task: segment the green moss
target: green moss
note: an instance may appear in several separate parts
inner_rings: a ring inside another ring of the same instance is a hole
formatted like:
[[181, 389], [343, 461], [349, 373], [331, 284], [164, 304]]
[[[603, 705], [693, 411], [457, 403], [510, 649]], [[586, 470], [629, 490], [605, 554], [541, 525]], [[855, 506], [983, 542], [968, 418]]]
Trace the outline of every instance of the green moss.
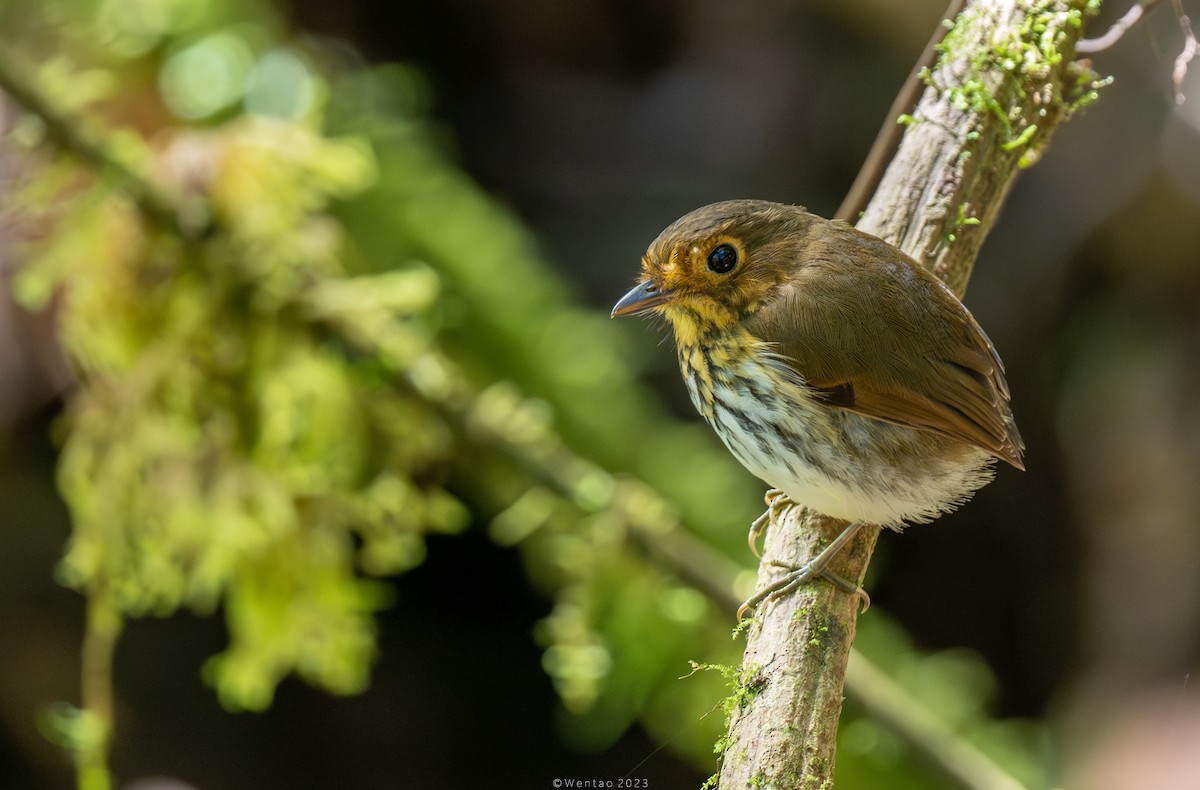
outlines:
[[957, 240], [961, 228], [971, 226], [975, 226], [980, 224], [980, 219], [976, 217], [968, 215], [968, 208], [967, 204], [963, 203], [958, 206], [957, 214], [954, 220], [950, 224], [944, 240], [948, 243], [952, 243]]
[[[1022, 164], [1031, 163], [1037, 156], [1021, 149], [1036, 149], [1040, 142], [1038, 118], [1075, 112], [1097, 100], [1099, 89], [1108, 83], [1077, 62], [1070, 62], [1072, 34], [1081, 28], [1085, 18], [1098, 10], [1098, 2], [1044, 0], [1036, 2], [1018, 26], [1009, 29], [1007, 36], [995, 36], [987, 47], [980, 47], [976, 33], [983, 24], [978, 10], [970, 6], [958, 17], [938, 47], [940, 55], [936, 68], [922, 72], [923, 81], [939, 90], [958, 110], [992, 117], [1000, 123], [1004, 138], [999, 147], [1005, 152], [1022, 152]], [[942, 75], [957, 75], [940, 85]]]
[[745, 634], [756, 620], [755, 616], [748, 616], [739, 620], [732, 630], [732, 637], [735, 639]]
[[818, 612], [810, 612], [806, 610], [799, 610], [795, 616], [797, 621], [806, 617], [809, 621], [809, 634], [806, 648], [810, 651], [817, 651], [826, 652], [840, 642], [844, 633], [844, 629], [836, 618], [831, 618]]
[[726, 700], [724, 706], [730, 718], [734, 712], [745, 709], [753, 699], [757, 697], [766, 686], [767, 682], [765, 677], [761, 673], [761, 668], [758, 664], [754, 663], [736, 672], [736, 684], [733, 692]]
[[813, 649], [823, 649], [828, 647], [830, 643], [829, 635], [830, 629], [827, 618], [817, 612], [813, 612], [805, 607], [796, 611], [793, 616], [794, 622], [800, 622], [806, 620], [810, 621], [810, 636], [807, 643], [807, 647]]
[[818, 652], [824, 654], [838, 642], [837, 635], [841, 630], [828, 621], [820, 620], [813, 623], [806, 646], [810, 656]]
[[[732, 744], [730, 736], [730, 725], [735, 714], [743, 709], [766, 688], [767, 679], [761, 672], [761, 666], [754, 662], [741, 668], [722, 664], [702, 664], [692, 661], [693, 673], [710, 670], [719, 672], [725, 679], [732, 691], [720, 704], [724, 714], [724, 726], [722, 734], [714, 744], [713, 752], [729, 760], [728, 750]], [[702, 785], [702, 790], [716, 786], [719, 775], [715, 774]]]
[[1037, 124], [1030, 124], [1016, 137], [1002, 144], [1001, 149], [1007, 152], [1028, 144], [1037, 132], [1038, 128]]
[[816, 758], [812, 762], [812, 766], [815, 772], [806, 776], [802, 787], [806, 790], [831, 790], [833, 782], [831, 777], [832, 773], [830, 767], [824, 759]]
[[778, 778], [775, 786], [782, 788], [795, 788], [799, 790], [832, 790], [833, 786], [832, 772], [827, 761], [819, 757], [814, 757], [810, 765], [810, 771], [806, 773], [794, 773], [790, 772]]

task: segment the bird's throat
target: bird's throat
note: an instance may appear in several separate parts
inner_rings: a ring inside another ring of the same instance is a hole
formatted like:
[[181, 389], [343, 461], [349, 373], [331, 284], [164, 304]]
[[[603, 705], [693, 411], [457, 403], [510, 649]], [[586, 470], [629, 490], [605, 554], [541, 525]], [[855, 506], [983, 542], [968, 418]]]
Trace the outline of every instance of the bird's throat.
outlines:
[[753, 358], [762, 344], [745, 330], [740, 327], [719, 330], [711, 326], [705, 327], [698, 322], [673, 322], [681, 371], [695, 407], [710, 422], [714, 415], [715, 392], [716, 386], [731, 386], [735, 371], [743, 369], [745, 362]]

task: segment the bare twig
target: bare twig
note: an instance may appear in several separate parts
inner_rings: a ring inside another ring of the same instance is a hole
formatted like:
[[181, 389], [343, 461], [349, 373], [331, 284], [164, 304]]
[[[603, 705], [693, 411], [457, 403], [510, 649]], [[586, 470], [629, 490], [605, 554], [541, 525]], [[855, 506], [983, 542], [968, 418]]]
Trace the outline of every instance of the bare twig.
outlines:
[[1172, 77], [1176, 105], [1184, 104], [1185, 98], [1183, 90], [1183, 84], [1186, 77], [1189, 63], [1195, 57], [1197, 50], [1197, 40], [1191, 26], [1189, 17], [1184, 13], [1181, 0], [1173, 0], [1173, 4], [1184, 38], [1184, 48], [1175, 60]]
[[[1131, 28], [1144, 18], [1146, 14], [1161, 2], [1161, 0], [1141, 0], [1133, 6], [1101, 36], [1095, 38], [1080, 40], [1076, 45], [1076, 52], [1080, 54], [1096, 54], [1109, 49], [1118, 43]], [[1182, 6], [1182, 0], [1171, 0], [1184, 40], [1183, 48], [1175, 60], [1172, 72], [1172, 83], [1175, 103], [1180, 106], [1185, 100], [1183, 85], [1186, 78], [1189, 65], [1197, 54], [1198, 44], [1189, 19]]]
[[1143, 18], [1146, 13], [1162, 0], [1142, 0], [1133, 6], [1101, 36], [1095, 38], [1079, 40], [1076, 45], [1076, 52], [1080, 54], [1093, 54], [1105, 51], [1119, 42], [1127, 32]]

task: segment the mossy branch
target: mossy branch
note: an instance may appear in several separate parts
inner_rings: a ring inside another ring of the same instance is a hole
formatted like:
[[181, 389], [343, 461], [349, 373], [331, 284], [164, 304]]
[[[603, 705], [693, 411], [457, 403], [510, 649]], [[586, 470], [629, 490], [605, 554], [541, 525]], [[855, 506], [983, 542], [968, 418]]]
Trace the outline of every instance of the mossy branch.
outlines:
[[997, 218], [1018, 171], [1035, 163], [1048, 144], [1055, 129], [1077, 109], [1093, 101], [1101, 83], [1085, 64], [1075, 60], [1073, 46], [1081, 33], [1085, 17], [1099, 9], [1095, 0], [1024, 0], [1020, 2], [973, 2], [960, 14], [941, 45], [937, 64], [920, 76], [926, 86], [891, 164], [857, 226], [893, 243], [933, 270], [962, 296], [979, 249]]
[[0, 90], [42, 122], [47, 136], [59, 149], [70, 153], [95, 172], [112, 178], [120, 189], [134, 202], [145, 217], [163, 229], [183, 238], [193, 238], [202, 234], [207, 228], [186, 226], [181, 220], [181, 214], [173, 199], [133, 166], [122, 159], [107, 142], [104, 135], [95, 133], [86, 118], [62, 112], [35, 83], [30, 77], [31, 70], [22, 66], [5, 45], [0, 42]]
[[[1093, 99], [1097, 80], [1074, 59], [1074, 43], [1080, 36], [1085, 16], [1096, 11], [1099, 3], [1082, 0], [974, 0], [957, 16], [940, 47], [936, 66], [920, 75], [926, 85], [894, 157], [857, 225], [893, 243], [933, 270], [957, 292], [963, 294], [976, 256], [1020, 169], [1035, 162], [1056, 128], [1075, 109]], [[812, 789], [833, 787], [836, 739], [848, 662], [856, 630], [857, 599], [819, 581], [761, 607], [748, 632], [744, 664], [761, 667], [766, 686], [733, 716], [719, 784], [727, 790], [761, 786]], [[763, 555], [773, 561], [799, 567], [839, 532], [845, 525], [798, 508], [767, 531]], [[863, 580], [879, 533], [866, 529], [839, 557], [831, 570], [847, 579]], [[760, 566], [758, 587], [765, 587], [782, 571], [766, 562]]]

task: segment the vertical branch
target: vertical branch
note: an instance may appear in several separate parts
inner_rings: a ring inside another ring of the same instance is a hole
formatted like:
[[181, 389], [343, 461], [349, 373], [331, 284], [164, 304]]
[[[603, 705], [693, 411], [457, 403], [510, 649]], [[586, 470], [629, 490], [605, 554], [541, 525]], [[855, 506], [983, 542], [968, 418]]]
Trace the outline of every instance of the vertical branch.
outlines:
[[[1089, 4], [1083, 0], [973, 0], [959, 15], [939, 48], [939, 62], [923, 75], [926, 85], [894, 157], [857, 225], [893, 243], [933, 270], [960, 294], [965, 290], [976, 254], [995, 221], [1019, 169], [1035, 162], [1056, 128], [1074, 109], [1094, 97], [1095, 82], [1073, 59], [1073, 45], [1080, 35]], [[743, 668], [743, 704], [732, 714], [719, 783], [726, 790], [757, 787], [822, 789], [832, 787], [837, 732], [847, 663], [856, 628], [857, 599], [818, 580], [782, 598], [762, 604], [748, 632]], [[775, 562], [799, 567], [841, 531], [845, 524], [797, 508], [768, 529], [763, 555]], [[862, 581], [880, 531], [867, 529], [838, 556], [831, 570], [848, 579]], [[760, 565], [757, 587], [763, 588], [781, 573], [772, 563]]]
[[[858, 598], [822, 581], [802, 586], [793, 594], [761, 604], [748, 632], [742, 670], [745, 705], [731, 716], [730, 731], [720, 773], [720, 788], [770, 787], [821, 790], [832, 787], [837, 730], [841, 711], [846, 668], [855, 634]], [[762, 556], [793, 567], [801, 566], [840, 531], [844, 523], [797, 508], [767, 530]], [[830, 569], [848, 579], [860, 579], [866, 568], [880, 531], [866, 528], [835, 560]], [[757, 587], [761, 588], [772, 582], [780, 570], [765, 562], [760, 565]]]

